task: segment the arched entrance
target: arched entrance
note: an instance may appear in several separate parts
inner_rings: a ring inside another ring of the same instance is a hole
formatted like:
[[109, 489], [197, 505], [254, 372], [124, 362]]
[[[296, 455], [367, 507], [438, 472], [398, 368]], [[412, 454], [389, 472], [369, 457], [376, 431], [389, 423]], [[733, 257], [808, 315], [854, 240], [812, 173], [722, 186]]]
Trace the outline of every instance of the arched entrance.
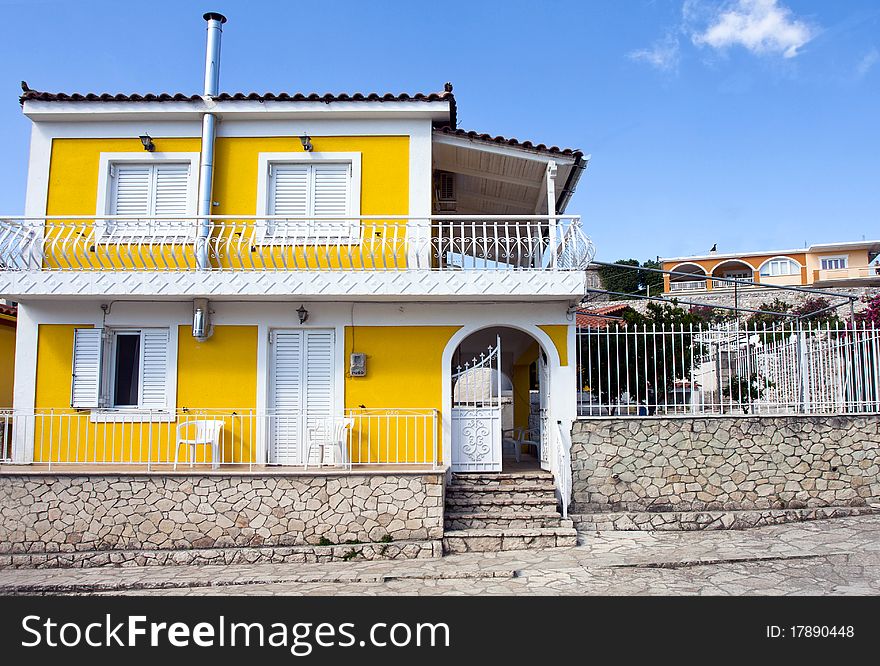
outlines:
[[549, 398], [551, 362], [544, 347], [532, 334], [517, 328], [498, 326], [474, 331], [462, 338], [454, 348], [450, 361], [449, 384], [450, 388], [451, 464], [453, 472], [481, 472], [550, 467], [549, 448], [550, 403]]

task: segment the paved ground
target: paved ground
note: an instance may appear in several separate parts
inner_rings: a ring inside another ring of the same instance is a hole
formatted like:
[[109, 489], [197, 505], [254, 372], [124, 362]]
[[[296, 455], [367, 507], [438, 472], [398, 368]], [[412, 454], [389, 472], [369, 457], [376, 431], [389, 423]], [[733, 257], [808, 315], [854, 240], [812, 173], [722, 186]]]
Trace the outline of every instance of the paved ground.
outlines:
[[880, 516], [866, 516], [765, 527], [742, 531], [582, 533], [577, 548], [447, 556], [441, 560], [339, 563], [318, 565], [270, 565], [204, 566], [0, 571], [0, 593], [186, 594], [244, 594], [309, 595], [382, 594], [653, 595], [719, 595], [880, 594]]

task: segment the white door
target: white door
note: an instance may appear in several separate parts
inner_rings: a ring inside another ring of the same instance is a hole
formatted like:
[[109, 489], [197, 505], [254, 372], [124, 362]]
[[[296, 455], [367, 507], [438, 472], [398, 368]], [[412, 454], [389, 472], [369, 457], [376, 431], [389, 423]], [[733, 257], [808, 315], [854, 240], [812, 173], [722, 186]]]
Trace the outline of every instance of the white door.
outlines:
[[334, 383], [334, 330], [276, 330], [271, 332], [270, 413], [271, 444], [269, 454], [269, 464], [296, 465], [305, 463], [307, 429], [319, 420], [333, 415], [335, 398]]
[[457, 368], [452, 375], [453, 404], [451, 416], [452, 426], [452, 472], [471, 472], [502, 471], [501, 372], [500, 366], [501, 354], [500, 337], [496, 337], [495, 347]]
[[550, 438], [551, 432], [549, 423], [550, 383], [549, 365], [543, 352], [540, 350], [537, 361], [539, 404], [540, 456], [541, 469], [550, 470]]

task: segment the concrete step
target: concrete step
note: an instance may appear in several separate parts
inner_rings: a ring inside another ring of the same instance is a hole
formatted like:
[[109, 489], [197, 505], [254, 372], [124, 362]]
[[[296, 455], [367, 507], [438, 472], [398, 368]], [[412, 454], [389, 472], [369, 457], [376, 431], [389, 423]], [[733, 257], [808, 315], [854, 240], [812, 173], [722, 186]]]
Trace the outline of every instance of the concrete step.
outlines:
[[552, 478], [538, 477], [532, 477], [525, 479], [502, 479], [498, 480], [492, 479], [478, 480], [462, 479], [458, 478], [453, 480], [451, 484], [446, 488], [449, 490], [479, 490], [483, 489], [504, 490], [552, 490], [556, 487]]
[[550, 472], [542, 470], [536, 470], [532, 471], [507, 473], [454, 473], [452, 477], [452, 485], [463, 484], [517, 485], [525, 483], [542, 482], [548, 481], [553, 484], [553, 478]]
[[536, 491], [520, 490], [516, 491], [510, 490], [505, 491], [497, 490], [471, 491], [473, 490], [458, 491], [450, 492], [447, 488], [447, 502], [460, 503], [470, 502], [476, 504], [506, 500], [517, 500], [521, 501], [536, 500], [540, 500], [545, 503], [556, 503], [555, 492], [534, 490]]
[[520, 529], [570, 527], [575, 526], [571, 520], [563, 519], [559, 513], [554, 510], [546, 510], [542, 511], [534, 511], [502, 513], [473, 511], [461, 512], [446, 512], [444, 522], [446, 531], [469, 529]]
[[521, 513], [536, 511], [555, 511], [557, 504], [555, 496], [548, 496], [521, 498], [514, 498], [506, 496], [500, 497], [483, 495], [475, 498], [446, 497], [446, 512], [475, 512], [501, 514]]
[[443, 539], [443, 553], [490, 552], [577, 546], [577, 531], [570, 527], [558, 527], [560, 528], [494, 529], [490, 528], [454, 530], [445, 533]]

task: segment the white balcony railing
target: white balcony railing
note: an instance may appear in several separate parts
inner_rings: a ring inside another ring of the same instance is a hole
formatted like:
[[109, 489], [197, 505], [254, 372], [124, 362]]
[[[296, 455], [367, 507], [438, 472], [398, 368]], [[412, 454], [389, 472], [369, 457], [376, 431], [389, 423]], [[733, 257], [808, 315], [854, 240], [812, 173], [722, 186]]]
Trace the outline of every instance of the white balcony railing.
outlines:
[[127, 218], [113, 216], [105, 217], [0, 218], [0, 271], [28, 270], [77, 271], [298, 271], [321, 270], [364, 271], [434, 270], [576, 270], [584, 268], [593, 257], [593, 245], [582, 229], [579, 216], [436, 216], [422, 219], [403, 216], [363, 216], [343, 219], [215, 216], [200, 218]]
[[835, 269], [818, 269], [814, 271], [814, 282], [827, 282], [839, 280], [853, 280], [874, 278], [880, 281], [880, 265], [874, 265]]
[[729, 278], [725, 279], [712, 279], [712, 289], [715, 290], [740, 288], [754, 286], [753, 280], [750, 278]]
[[[125, 465], [157, 470], [191, 467], [206, 469], [229, 466], [251, 468], [270, 465], [313, 468], [320, 463], [314, 448], [309, 459], [309, 429], [321, 425], [322, 419], [302, 413], [269, 413], [246, 409], [186, 409], [173, 413], [100, 410], [97, 414], [69, 409], [0, 410], [0, 462], [29, 462], [22, 451], [33, 450], [32, 462], [50, 467], [58, 465]], [[419, 465], [434, 468], [440, 466], [439, 413], [436, 409], [374, 409], [346, 409], [343, 416], [350, 424], [344, 435], [342, 455], [331, 452], [322, 463], [334, 467]], [[200, 439], [202, 443], [192, 447], [182, 442]]]
[[703, 279], [704, 280], [696, 280], [676, 281], [670, 282], [670, 292], [682, 291], [705, 290], [706, 288], [707, 280]]

